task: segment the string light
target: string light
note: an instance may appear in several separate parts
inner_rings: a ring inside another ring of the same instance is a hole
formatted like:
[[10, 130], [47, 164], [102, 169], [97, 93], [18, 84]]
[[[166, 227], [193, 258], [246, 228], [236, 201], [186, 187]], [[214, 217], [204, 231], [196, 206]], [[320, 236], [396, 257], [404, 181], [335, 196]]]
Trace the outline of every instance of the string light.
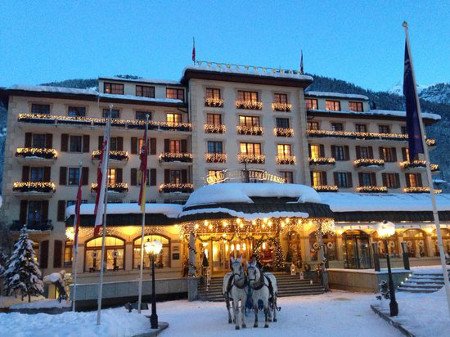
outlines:
[[[116, 160], [120, 161], [127, 160], [129, 159], [129, 155], [127, 151], [110, 151], [109, 154], [109, 158], [112, 160]], [[96, 150], [92, 152], [91, 158], [94, 160], [100, 160], [101, 154], [102, 153], [100, 150]]]
[[193, 191], [193, 184], [189, 183], [168, 183], [164, 184], [161, 184], [159, 188], [159, 192], [162, 193], [170, 193], [174, 192], [187, 193], [192, 193]]
[[357, 188], [356, 186], [356, 191], [362, 193], [387, 193], [388, 190], [386, 186], [358, 186]]
[[220, 98], [205, 98], [205, 106], [208, 107], [223, 107], [224, 103], [224, 100]]
[[215, 133], [222, 134], [226, 132], [226, 126], [221, 124], [222, 125], [206, 124], [204, 126], [204, 131], [207, 133]]
[[274, 135], [278, 136], [279, 137], [292, 137], [294, 134], [294, 130], [291, 128], [274, 128]]
[[37, 157], [47, 159], [56, 159], [57, 157], [57, 152], [55, 149], [39, 148], [17, 148], [15, 155], [17, 157]]
[[[128, 192], [128, 184], [126, 183], [114, 183], [112, 184], [108, 184], [108, 191], [112, 192], [116, 192], [121, 193]], [[91, 186], [91, 190], [92, 192], [96, 192], [98, 188], [98, 184], [96, 183], [92, 183]]]
[[292, 104], [288, 103], [273, 102], [272, 105], [273, 112], [274, 111], [279, 111], [290, 112], [292, 107]]
[[191, 153], [179, 153], [165, 152], [160, 154], [159, 159], [160, 162], [170, 162], [174, 161], [187, 162], [192, 162], [193, 157]]
[[316, 158], [309, 158], [309, 164], [312, 165], [335, 165], [336, 161], [336, 159], [331, 157], [320, 157]]
[[263, 133], [263, 127], [257, 126], [247, 126], [243, 125], [241, 126], [237, 126], [237, 133], [243, 135], [262, 135]]
[[[403, 188], [403, 191], [406, 193], [423, 193], [430, 192], [430, 187], [416, 186], [418, 187], [407, 187]], [[437, 195], [438, 194], [442, 193], [442, 189], [434, 189], [434, 191]]]
[[280, 165], [295, 165], [296, 159], [296, 157], [295, 156], [283, 155], [277, 155], [276, 158], [276, 163]]
[[32, 182], [28, 181], [30, 182], [14, 182], [13, 187], [13, 191], [22, 192], [39, 192], [44, 193], [55, 192], [56, 188], [56, 187], [55, 183], [51, 182]]
[[206, 162], [211, 163], [225, 163], [227, 159], [227, 155], [222, 153], [207, 153], [206, 152], [205, 157]]
[[334, 185], [319, 185], [317, 186], [313, 186], [313, 187], [316, 191], [323, 192], [337, 192], [338, 190], [338, 186]]
[[360, 158], [362, 159], [358, 159], [353, 162], [356, 168], [357, 167], [378, 166], [384, 166], [385, 163], [384, 160], [380, 159], [364, 158]]
[[244, 109], [257, 110], [261, 110], [263, 107], [263, 103], [259, 101], [252, 101], [240, 100], [236, 100], [235, 105], [237, 109]]
[[238, 161], [241, 163], [245, 163], [264, 164], [265, 162], [265, 155], [247, 154], [238, 154]]

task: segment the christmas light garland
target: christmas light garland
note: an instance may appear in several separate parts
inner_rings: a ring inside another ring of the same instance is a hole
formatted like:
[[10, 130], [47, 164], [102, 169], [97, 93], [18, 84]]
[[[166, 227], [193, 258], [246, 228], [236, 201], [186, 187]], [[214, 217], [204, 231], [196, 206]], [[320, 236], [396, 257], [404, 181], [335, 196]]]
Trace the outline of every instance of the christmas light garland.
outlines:
[[[427, 187], [419, 186], [417, 187], [407, 187], [403, 188], [403, 191], [406, 193], [425, 193], [430, 192], [430, 187]], [[437, 195], [438, 194], [442, 193], [442, 189], [434, 189], [434, 191]]]
[[56, 187], [55, 183], [51, 182], [33, 182], [27, 181], [29, 182], [14, 182], [13, 187], [13, 191], [20, 192], [37, 192], [44, 193], [55, 192], [56, 188]]
[[[128, 192], [128, 184], [126, 183], [115, 183], [113, 184], [108, 184], [108, 191], [112, 192], [116, 192], [121, 193]], [[98, 186], [98, 184], [96, 183], [92, 183], [91, 186], [91, 191], [93, 192], [97, 192]]]
[[227, 126], [223, 125], [206, 124], [205, 123], [204, 128], [205, 133], [215, 133], [222, 134], [226, 132], [226, 127]]
[[259, 101], [252, 101], [240, 100], [236, 100], [235, 105], [237, 109], [244, 109], [257, 110], [261, 110], [263, 107], [263, 103]]
[[192, 193], [194, 189], [193, 188], [193, 184], [189, 183], [167, 183], [165, 184], [161, 184], [159, 188], [159, 192], [162, 193], [171, 193], [175, 192], [184, 193]]
[[332, 157], [320, 157], [316, 158], [309, 158], [309, 164], [312, 165], [335, 165], [336, 161], [336, 159]]
[[276, 158], [276, 163], [280, 165], [295, 165], [296, 159], [296, 157], [295, 156], [285, 155], [277, 155]]
[[384, 160], [380, 159], [364, 158], [360, 158], [362, 159], [357, 159], [353, 162], [355, 167], [359, 167], [376, 166], [384, 166], [385, 162]]
[[44, 159], [56, 159], [57, 157], [57, 152], [55, 149], [39, 148], [17, 148], [16, 151], [15, 156], [18, 157], [28, 158], [29, 157], [36, 157]]
[[225, 163], [227, 159], [227, 155], [222, 153], [207, 153], [206, 152], [205, 157], [206, 162], [211, 163]]
[[[110, 151], [109, 154], [109, 158], [112, 160], [119, 160], [117, 161], [127, 160], [129, 159], [129, 155], [127, 151]], [[101, 151], [100, 150], [96, 150], [92, 152], [91, 156], [92, 160], [100, 160], [101, 155]]]
[[274, 128], [274, 135], [278, 136], [279, 137], [292, 137], [294, 134], [294, 130], [291, 128]]
[[247, 126], [243, 125], [241, 126], [237, 126], [237, 133], [243, 135], [263, 135], [263, 127], [257, 126]]
[[245, 163], [264, 164], [265, 162], [265, 155], [261, 155], [243, 154], [238, 154], [238, 161], [241, 163]]
[[205, 106], [208, 107], [223, 107], [224, 103], [224, 100], [220, 98], [205, 98]]
[[175, 161], [186, 162], [192, 162], [193, 157], [191, 153], [179, 153], [165, 152], [160, 154], [159, 159], [160, 162], [171, 162]]
[[356, 186], [356, 191], [362, 193], [387, 193], [388, 190], [387, 187], [383, 186], [358, 186], [357, 188]]
[[273, 111], [277, 111], [290, 112], [292, 107], [292, 104], [288, 103], [273, 102], [272, 105], [272, 107]]
[[319, 185], [317, 186], [313, 186], [313, 187], [316, 191], [323, 192], [337, 192], [338, 190], [338, 186], [334, 185]]

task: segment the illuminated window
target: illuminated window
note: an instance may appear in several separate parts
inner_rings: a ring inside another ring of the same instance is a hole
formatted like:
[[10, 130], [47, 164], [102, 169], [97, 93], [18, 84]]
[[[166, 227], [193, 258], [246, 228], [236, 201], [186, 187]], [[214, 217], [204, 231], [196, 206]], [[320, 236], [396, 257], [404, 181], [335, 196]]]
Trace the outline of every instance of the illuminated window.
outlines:
[[116, 184], [118, 182], [117, 179], [117, 169], [113, 168], [109, 168], [111, 169], [108, 169], [108, 184], [111, 185]]
[[219, 180], [223, 177], [223, 173], [224, 174], [222, 170], [208, 170], [208, 177], [213, 177], [215, 182], [215, 180]]
[[280, 157], [287, 157], [292, 155], [292, 149], [290, 144], [278, 144], [277, 147], [277, 156]]
[[169, 152], [172, 153], [181, 153], [181, 141], [179, 140], [170, 140], [169, 145]]
[[367, 132], [367, 125], [365, 124], [355, 124], [355, 131], [358, 132]]
[[315, 159], [317, 159], [321, 157], [324, 157], [324, 152], [323, 154], [324, 149], [323, 146], [316, 144], [309, 144], [310, 156], [310, 158]]
[[155, 88], [154, 86], [150, 86], [136, 85], [136, 96], [146, 97], [153, 98], [155, 97]]
[[178, 124], [182, 122], [182, 115], [177, 113], [167, 113], [166, 116], [166, 122], [169, 124]]
[[319, 122], [313, 121], [308, 121], [307, 124], [307, 129], [310, 130], [320, 130], [320, 127]]
[[287, 94], [275, 93], [274, 96], [274, 103], [288, 103], [288, 101]]
[[397, 160], [396, 148], [394, 147], [380, 147], [380, 159], [382, 159], [386, 162], [396, 162]]
[[104, 85], [104, 93], [113, 94], [119, 94], [123, 95], [124, 93], [124, 85], [122, 84], [105, 82]]
[[388, 125], [379, 125], [379, 133], [390, 133], [390, 126]]
[[70, 267], [72, 266], [73, 250], [73, 242], [71, 241], [66, 240], [65, 242], [64, 255], [64, 267]]
[[280, 171], [280, 176], [284, 178], [287, 184], [288, 183], [294, 183], [293, 174], [293, 172], [291, 171]]
[[260, 118], [257, 116], [244, 116], [240, 115], [239, 118], [239, 124], [240, 126], [253, 127], [255, 126], [258, 127], [260, 126]]
[[339, 111], [341, 110], [340, 106], [340, 102], [339, 101], [331, 100], [326, 100], [326, 110], [331, 111]]
[[409, 148], [402, 148], [402, 153], [403, 161], [409, 161]]
[[[115, 237], [109, 236], [105, 236], [105, 256], [104, 260], [106, 265], [106, 270], [119, 270], [124, 269], [125, 255], [125, 241], [121, 239]], [[101, 259], [102, 239], [103, 238], [99, 237], [86, 242], [85, 247], [85, 260], [84, 271], [99, 271], [101, 266]]]
[[311, 182], [313, 187], [322, 186], [327, 184], [326, 172], [320, 171], [311, 171]]
[[[146, 235], [144, 238], [144, 245], [147, 240], [151, 242], [156, 240], [162, 242], [162, 249], [160, 253], [155, 258], [155, 268], [163, 268], [170, 267], [170, 240], [164, 236], [156, 235]], [[140, 269], [141, 248], [142, 244], [141, 237], [134, 240], [133, 249], [133, 269]], [[144, 253], [143, 265], [144, 269], [150, 269], [150, 259]]]
[[306, 100], [305, 98], [306, 108], [308, 110], [317, 110], [318, 108], [318, 100], [316, 99], [307, 98]]
[[250, 102], [255, 103], [259, 101], [258, 98], [258, 92], [246, 91], [240, 91], [239, 89], [238, 94], [238, 100]]
[[206, 98], [215, 99], [220, 99], [221, 97], [221, 93], [220, 89], [214, 88], [206, 88]]
[[261, 155], [261, 144], [259, 143], [240, 143], [240, 152], [241, 154], [252, 155]]
[[400, 183], [399, 174], [397, 173], [382, 173], [383, 186], [387, 187], [388, 188], [400, 188]]
[[31, 107], [31, 113], [34, 114], [50, 114], [50, 105], [46, 104], [32, 104]]
[[69, 106], [68, 109], [68, 116], [73, 117], [85, 117], [86, 115], [86, 107], [74, 106]]
[[363, 103], [361, 102], [349, 102], [349, 109], [350, 111], [359, 112], [363, 112]]
[[207, 124], [216, 126], [220, 126], [222, 123], [222, 118], [221, 114], [214, 114], [208, 113], [207, 116]]
[[421, 174], [419, 173], [407, 173], [405, 174], [407, 187], [422, 187], [422, 181]]
[[166, 98], [172, 99], [176, 99], [184, 101], [184, 89], [174, 88], [166, 88]]

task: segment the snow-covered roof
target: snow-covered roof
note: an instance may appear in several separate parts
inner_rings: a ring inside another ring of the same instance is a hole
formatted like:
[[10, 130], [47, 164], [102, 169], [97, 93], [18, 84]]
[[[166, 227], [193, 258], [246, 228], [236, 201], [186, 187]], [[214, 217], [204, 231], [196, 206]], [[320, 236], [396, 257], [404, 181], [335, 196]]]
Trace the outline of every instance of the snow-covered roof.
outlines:
[[143, 101], [157, 103], [171, 103], [176, 104], [183, 103], [183, 101], [178, 99], [162, 98], [153, 98], [138, 96], [131, 95], [111, 94], [103, 93], [99, 93], [98, 96], [103, 98], [118, 99], [136, 101]]
[[[387, 110], [371, 110], [367, 112], [364, 113], [366, 113], [376, 115], [382, 115], [393, 116], [406, 117], [406, 113], [405, 111]], [[425, 118], [436, 120], [440, 120], [441, 116], [437, 114], [429, 113], [423, 113], [422, 111], [422, 117]]]
[[[147, 203], [145, 209], [146, 214], [162, 214], [170, 218], [177, 218], [182, 210], [182, 206], [175, 204], [159, 204]], [[107, 205], [107, 214], [140, 214], [141, 212], [140, 206], [136, 203], [115, 203]], [[95, 204], [82, 204], [80, 208], [80, 213], [83, 215], [94, 215]], [[75, 204], [66, 208], [66, 217], [70, 217], [70, 216], [75, 214]]]
[[[360, 212], [383, 211], [402, 211], [406, 212], [423, 211], [432, 211], [431, 196], [427, 193], [412, 194], [404, 193], [367, 193], [333, 192], [318, 192], [323, 203], [328, 204], [333, 212]], [[450, 211], [450, 194], [440, 194], [436, 196], [438, 209], [440, 211]]]
[[100, 76], [98, 80], [106, 80], [122, 82], [131, 82], [140, 83], [157, 84], [161, 84], [180, 85], [182, 84], [178, 81], [171, 80], [155, 79], [151, 79], [143, 78], [133, 79], [117, 77]]
[[325, 98], [330, 97], [334, 98], [353, 99], [363, 100], [368, 101], [369, 99], [367, 96], [358, 94], [347, 94], [332, 92], [328, 92], [310, 91], [306, 91], [305, 94], [306, 97], [310, 96], [317, 97], [321, 97]]
[[298, 198], [298, 202], [305, 202], [320, 203], [321, 199], [318, 193], [312, 188], [308, 186], [296, 184], [287, 184], [265, 183], [258, 184], [238, 183], [224, 183], [204, 186], [196, 190], [192, 193], [184, 206], [186, 208], [201, 205], [206, 205], [224, 203], [253, 203], [250, 197], [283, 197]]
[[309, 217], [309, 214], [305, 212], [297, 212], [277, 211], [260, 213], [248, 213], [237, 211], [231, 209], [218, 207], [218, 208], [205, 208], [186, 211], [181, 212], [179, 217], [197, 214], [212, 213], [225, 213], [230, 215], [230, 216], [242, 218], [246, 220], [251, 221], [256, 219], [267, 218], [297, 217], [301, 218], [305, 218]]
[[97, 97], [98, 93], [96, 90], [88, 89], [66, 88], [67, 87], [44, 86], [39, 86], [19, 85], [14, 85], [6, 89], [11, 90], [18, 90], [36, 92], [60, 93], [67, 94], [93, 95]]

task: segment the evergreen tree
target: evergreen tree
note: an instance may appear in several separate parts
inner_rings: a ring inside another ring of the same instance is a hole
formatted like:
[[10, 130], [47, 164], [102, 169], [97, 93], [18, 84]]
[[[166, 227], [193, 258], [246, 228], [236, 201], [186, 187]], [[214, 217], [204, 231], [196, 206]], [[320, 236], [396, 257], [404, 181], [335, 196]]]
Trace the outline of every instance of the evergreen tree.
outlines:
[[31, 302], [31, 296], [36, 296], [43, 293], [43, 283], [41, 279], [41, 272], [37, 264], [32, 241], [28, 238], [28, 234], [26, 226], [24, 226], [21, 231], [19, 239], [14, 246], [14, 250], [8, 261], [6, 270], [4, 274], [5, 282], [5, 287], [9, 295], [20, 293], [23, 301], [25, 296], [28, 296], [28, 301]]

